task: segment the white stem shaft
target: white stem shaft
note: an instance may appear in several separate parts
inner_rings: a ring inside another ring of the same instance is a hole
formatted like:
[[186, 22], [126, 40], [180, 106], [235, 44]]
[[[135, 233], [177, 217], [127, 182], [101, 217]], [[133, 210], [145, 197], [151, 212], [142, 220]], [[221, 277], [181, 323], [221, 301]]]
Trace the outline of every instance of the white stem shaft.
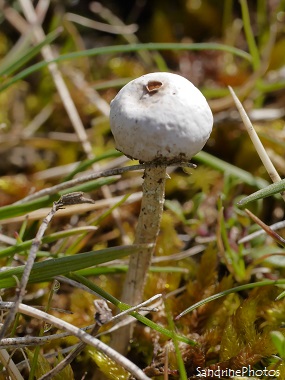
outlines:
[[[135, 244], [150, 244], [151, 248], [143, 248], [138, 252], [130, 256], [129, 268], [124, 285], [122, 296], [122, 301], [127, 303], [132, 306], [142, 302], [144, 289], [145, 284], [152, 256], [155, 248], [155, 244], [159, 231], [164, 203], [166, 172], [166, 166], [159, 166], [155, 167], [146, 167], [144, 174], [143, 193], [141, 208], [135, 238]], [[127, 326], [114, 334], [112, 341], [112, 346], [120, 352], [125, 353], [131, 336], [131, 327]]]
[[130, 258], [129, 270], [127, 276], [123, 292], [123, 299], [133, 306], [141, 302], [142, 303], [144, 287], [156, 241], [159, 232], [164, 203], [165, 191], [166, 167], [158, 167], [156, 168], [146, 168], [144, 175], [143, 192], [141, 207], [135, 238], [135, 244], [150, 244], [152, 248], [146, 249], [142, 249], [142, 251], [132, 255]]

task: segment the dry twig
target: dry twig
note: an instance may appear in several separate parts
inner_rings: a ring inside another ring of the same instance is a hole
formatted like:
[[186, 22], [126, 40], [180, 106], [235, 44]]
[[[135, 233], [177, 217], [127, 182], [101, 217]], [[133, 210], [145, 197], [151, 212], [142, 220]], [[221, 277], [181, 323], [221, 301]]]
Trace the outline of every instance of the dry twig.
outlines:
[[[84, 176], [79, 177], [75, 179], [61, 183], [52, 187], [46, 188], [48, 189], [43, 189], [20, 200], [13, 204], [22, 204], [39, 198], [43, 196], [55, 194], [63, 190], [70, 188], [79, 184], [87, 182], [104, 177], [115, 176], [120, 175], [126, 172], [130, 171], [145, 170], [145, 164], [140, 164], [138, 165], [126, 166], [126, 167], [110, 169], [94, 173]], [[197, 167], [190, 163], [178, 163], [169, 166], [186, 167]], [[155, 164], [148, 164], [148, 167], [155, 167]]]
[[145, 375], [136, 365], [126, 358], [99, 340], [93, 337], [89, 334], [78, 328], [60, 319], [41, 311], [29, 306], [19, 303], [18, 311], [24, 314], [46, 322], [47, 323], [53, 325], [59, 329], [64, 330], [75, 336], [83, 342], [90, 345], [94, 347], [105, 354], [118, 364], [120, 365], [133, 375], [136, 379], [141, 380], [150, 380], [150, 378]]
[[22, 277], [17, 290], [17, 298], [12, 309], [10, 311], [6, 318], [4, 323], [0, 331], [0, 340], [4, 338], [6, 332], [12, 323], [18, 310], [19, 306], [22, 301], [25, 294], [26, 288], [33, 265], [38, 251], [41, 243], [42, 238], [48, 226], [56, 212], [61, 208], [67, 205], [78, 203], [93, 202], [92, 200], [84, 198], [82, 193], [72, 193], [62, 197], [56, 202], [54, 202], [52, 209], [43, 221], [40, 227], [32, 244], [28, 258], [26, 263]]

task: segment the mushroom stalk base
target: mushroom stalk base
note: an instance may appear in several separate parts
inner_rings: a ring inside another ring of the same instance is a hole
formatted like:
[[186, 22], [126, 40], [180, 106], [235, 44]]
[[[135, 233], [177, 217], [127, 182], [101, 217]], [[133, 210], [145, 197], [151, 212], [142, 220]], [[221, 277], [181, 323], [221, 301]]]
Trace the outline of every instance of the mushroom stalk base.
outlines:
[[[150, 248], [143, 248], [138, 252], [130, 256], [129, 267], [123, 289], [122, 296], [122, 301], [132, 306], [136, 305], [142, 302], [145, 283], [155, 246], [156, 239], [158, 235], [164, 203], [166, 172], [166, 166], [162, 165], [155, 167], [146, 167], [144, 173], [143, 194], [140, 213], [135, 238], [135, 244], [150, 244]], [[126, 353], [128, 345], [132, 332], [130, 324], [114, 333], [112, 340], [112, 347], [122, 353]]]

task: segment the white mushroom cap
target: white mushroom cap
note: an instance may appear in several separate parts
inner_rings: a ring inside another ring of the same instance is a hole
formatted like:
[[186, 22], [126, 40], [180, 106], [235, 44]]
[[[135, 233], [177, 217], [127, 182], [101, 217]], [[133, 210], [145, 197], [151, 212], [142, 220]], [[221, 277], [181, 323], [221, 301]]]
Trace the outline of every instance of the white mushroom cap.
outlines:
[[110, 120], [111, 129], [116, 143], [116, 148], [127, 156], [145, 162], [157, 161], [161, 163], [165, 162], [188, 161], [203, 148], [211, 132], [213, 124], [213, 116], [207, 101], [200, 91], [189, 81], [185, 78], [176, 74], [161, 72], [144, 75], [130, 82], [121, 89], [111, 103]]

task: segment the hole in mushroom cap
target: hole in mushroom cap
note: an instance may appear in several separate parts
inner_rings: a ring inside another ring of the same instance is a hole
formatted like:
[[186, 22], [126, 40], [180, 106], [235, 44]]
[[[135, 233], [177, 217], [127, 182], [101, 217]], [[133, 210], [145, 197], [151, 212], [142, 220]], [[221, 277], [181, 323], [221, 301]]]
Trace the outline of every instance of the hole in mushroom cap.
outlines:
[[158, 91], [162, 86], [163, 85], [162, 82], [158, 81], [149, 81], [147, 85], [146, 84], [146, 88], [149, 93], [153, 93]]

